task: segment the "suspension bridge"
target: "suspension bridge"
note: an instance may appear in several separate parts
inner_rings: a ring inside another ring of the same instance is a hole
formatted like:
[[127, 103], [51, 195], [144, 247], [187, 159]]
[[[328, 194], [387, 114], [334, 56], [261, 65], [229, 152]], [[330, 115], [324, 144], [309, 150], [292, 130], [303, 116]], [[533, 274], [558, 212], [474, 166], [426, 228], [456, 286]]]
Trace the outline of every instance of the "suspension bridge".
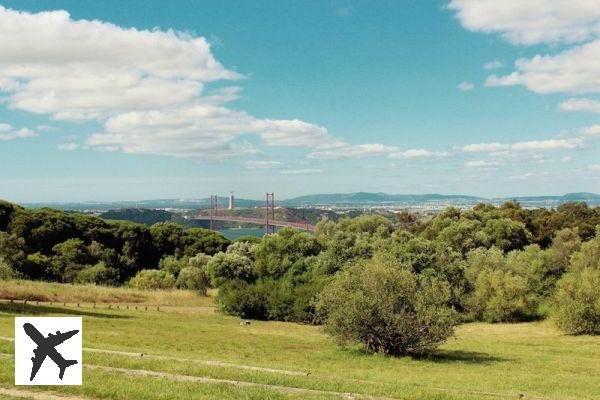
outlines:
[[[276, 227], [288, 227], [311, 232], [315, 232], [315, 225], [303, 220], [294, 217], [295, 221], [281, 220], [276, 220], [275, 209], [276, 209], [274, 193], [267, 193], [265, 204], [265, 217], [250, 217], [234, 215], [226, 215], [225, 209], [220, 209], [217, 195], [211, 196], [210, 201], [210, 207], [207, 215], [200, 213], [188, 218], [191, 220], [200, 220], [209, 221], [209, 225], [210, 229], [214, 229], [214, 221], [243, 223], [247, 223], [260, 225], [264, 225], [266, 233], [274, 233]], [[230, 197], [229, 210], [233, 209], [233, 197]], [[281, 209], [286, 211], [290, 216], [289, 210], [282, 208]]]

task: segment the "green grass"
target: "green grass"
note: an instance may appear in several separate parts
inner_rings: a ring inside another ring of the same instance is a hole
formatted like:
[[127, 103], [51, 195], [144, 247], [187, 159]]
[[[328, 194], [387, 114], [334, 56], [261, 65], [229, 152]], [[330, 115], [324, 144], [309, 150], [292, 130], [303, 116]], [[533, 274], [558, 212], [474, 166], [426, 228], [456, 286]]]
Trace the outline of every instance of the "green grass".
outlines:
[[[171, 308], [166, 312], [86, 309], [0, 304], [0, 336], [13, 337], [13, 317], [23, 314], [84, 314], [84, 347], [106, 349], [278, 369], [310, 372], [309, 376], [293, 376], [238, 368], [234, 365], [212, 365], [196, 362], [84, 352], [85, 364], [188, 375], [325, 391], [359, 393], [403, 399], [460, 399], [517, 398], [521, 392], [527, 398], [562, 399], [597, 399], [600, 392], [600, 337], [581, 336], [575, 337], [562, 334], [548, 321], [518, 324], [469, 324], [459, 327], [455, 337], [441, 347], [437, 355], [426, 359], [396, 358], [364, 353], [357, 348], [341, 349], [318, 327], [287, 323], [253, 321], [250, 325], [239, 325], [239, 319], [217, 314], [212, 309], [192, 307]], [[121, 373], [85, 369], [84, 386], [53, 389], [88, 397], [112, 399], [229, 398], [263, 399], [296, 398], [336, 398], [333, 394], [285, 393], [262, 387], [239, 387], [225, 384], [177, 382], [163, 378], [128, 376]], [[0, 358], [0, 386], [10, 387], [13, 380], [11, 358]], [[0, 353], [13, 353], [13, 343], [0, 339]]]

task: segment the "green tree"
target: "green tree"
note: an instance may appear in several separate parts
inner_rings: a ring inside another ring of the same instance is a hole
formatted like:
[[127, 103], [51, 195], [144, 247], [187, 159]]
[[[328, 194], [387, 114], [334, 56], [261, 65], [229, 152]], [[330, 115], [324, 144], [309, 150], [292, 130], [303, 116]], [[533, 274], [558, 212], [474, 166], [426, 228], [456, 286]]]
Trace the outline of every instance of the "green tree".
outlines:
[[600, 268], [577, 268], [565, 274], [559, 282], [554, 300], [555, 306], [554, 305], [553, 315], [559, 327], [564, 331], [571, 334], [589, 334], [596, 335], [600, 334]]
[[129, 286], [140, 289], [170, 289], [175, 287], [176, 281], [174, 275], [167, 271], [161, 270], [140, 270], [129, 282]]
[[226, 282], [232, 280], [241, 280], [249, 282], [254, 280], [253, 265], [252, 261], [247, 257], [234, 253], [225, 253], [221, 252], [212, 257], [206, 266], [212, 282], [213, 286], [217, 287], [222, 285]]
[[402, 355], [407, 354], [420, 355], [430, 353], [441, 343], [452, 335], [455, 321], [454, 311], [447, 305], [451, 293], [446, 283], [438, 280], [425, 278], [395, 264], [375, 258], [369, 261], [357, 263], [339, 273], [324, 290], [317, 305], [317, 309], [325, 323], [326, 331], [338, 339], [341, 344], [360, 343], [369, 351], [379, 352], [392, 355]]

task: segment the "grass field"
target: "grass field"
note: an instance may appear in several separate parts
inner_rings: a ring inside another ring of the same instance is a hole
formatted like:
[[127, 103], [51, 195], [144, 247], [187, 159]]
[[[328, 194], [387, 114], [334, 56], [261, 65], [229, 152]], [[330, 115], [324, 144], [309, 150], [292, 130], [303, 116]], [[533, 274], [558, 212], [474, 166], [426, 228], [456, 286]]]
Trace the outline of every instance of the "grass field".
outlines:
[[[84, 319], [84, 386], [29, 389], [26, 390], [57, 391], [70, 398], [129, 399], [289, 399], [378, 398], [413, 399], [519, 399], [600, 399], [600, 337], [562, 335], [549, 321], [518, 324], [467, 324], [458, 328], [456, 336], [443, 346], [436, 356], [424, 359], [396, 358], [365, 354], [358, 349], [341, 349], [318, 327], [287, 323], [253, 321], [250, 325], [240, 325], [240, 319], [218, 314], [211, 307], [172, 307], [165, 311], [144, 311], [8, 304], [3, 303], [0, 309], [0, 388], [13, 388], [12, 338], [14, 327], [13, 318], [18, 315], [43, 315], [82, 314]], [[0, 390], [0, 397], [12, 398]]]

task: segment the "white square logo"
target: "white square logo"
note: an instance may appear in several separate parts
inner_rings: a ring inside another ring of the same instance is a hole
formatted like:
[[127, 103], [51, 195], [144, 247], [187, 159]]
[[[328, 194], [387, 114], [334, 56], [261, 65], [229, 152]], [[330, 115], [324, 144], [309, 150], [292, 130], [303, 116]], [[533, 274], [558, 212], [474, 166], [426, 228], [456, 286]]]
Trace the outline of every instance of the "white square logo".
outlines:
[[82, 317], [16, 317], [15, 322], [15, 385], [82, 385]]

